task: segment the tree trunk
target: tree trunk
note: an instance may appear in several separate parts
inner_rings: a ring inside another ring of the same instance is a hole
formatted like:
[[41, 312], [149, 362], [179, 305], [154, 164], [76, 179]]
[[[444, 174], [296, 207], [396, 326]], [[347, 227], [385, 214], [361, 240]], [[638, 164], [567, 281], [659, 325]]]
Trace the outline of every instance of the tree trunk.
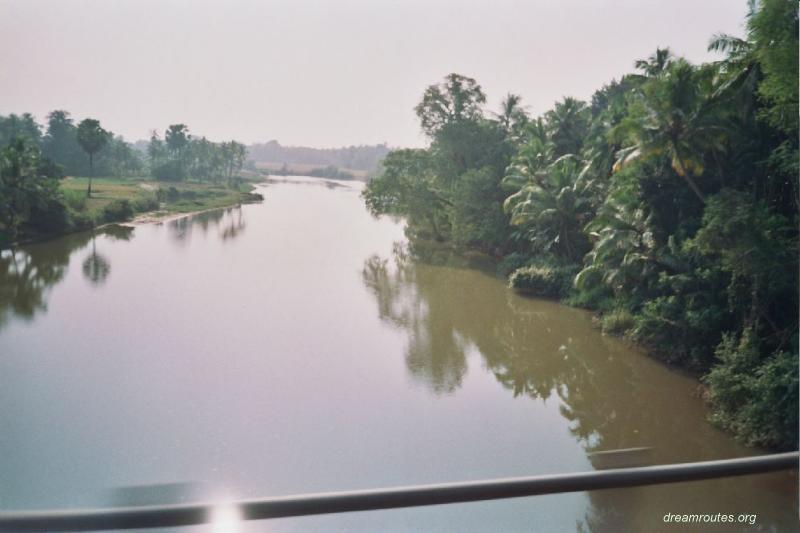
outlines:
[[90, 172], [87, 190], [87, 197], [91, 197], [92, 187], [93, 165], [93, 154], [89, 152], [90, 168]]
[[706, 203], [705, 198], [703, 194], [692, 178], [685, 172], [683, 176], [682, 176], [691, 189], [701, 202], [704, 206]]

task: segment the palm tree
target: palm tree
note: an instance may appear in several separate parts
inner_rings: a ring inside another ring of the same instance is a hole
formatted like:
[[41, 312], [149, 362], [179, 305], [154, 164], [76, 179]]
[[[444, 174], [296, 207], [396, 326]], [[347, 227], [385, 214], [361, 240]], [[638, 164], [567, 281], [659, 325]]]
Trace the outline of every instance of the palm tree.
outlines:
[[87, 197], [91, 197], [92, 187], [92, 178], [94, 173], [93, 166], [93, 161], [94, 155], [106, 145], [111, 137], [110, 133], [103, 129], [98, 120], [87, 118], [80, 122], [77, 129], [77, 141], [89, 157], [90, 173], [87, 190]]
[[592, 202], [595, 184], [588, 176], [590, 165], [569, 154], [558, 159], [543, 170], [535, 173], [532, 180], [522, 186], [518, 192], [507, 198], [504, 204], [505, 210], [511, 214], [511, 225], [524, 227], [524, 233], [534, 248], [543, 251], [551, 251], [560, 256], [571, 261], [578, 261], [588, 249], [588, 242], [583, 232], [583, 227], [591, 217], [593, 209]]
[[508, 134], [513, 134], [518, 133], [527, 122], [528, 118], [525, 108], [521, 105], [522, 97], [509, 92], [501, 102], [501, 109], [499, 113], [492, 113], [501, 124]]
[[681, 58], [672, 63], [661, 76], [649, 80], [642, 85], [637, 101], [632, 105], [630, 116], [614, 129], [613, 135], [622, 139], [627, 146], [618, 151], [614, 170], [618, 171], [633, 160], [640, 159], [648, 160], [659, 157], [667, 157], [675, 173], [683, 179], [701, 203], [705, 204], [705, 196], [694, 179], [703, 174], [705, 155], [723, 152], [727, 131], [715, 105], [718, 99], [715, 95], [711, 79], [714, 72], [708, 69], [697, 69]]
[[674, 62], [674, 57], [669, 48], [657, 48], [655, 53], [650, 56], [646, 59], [636, 61], [634, 65], [636, 69], [642, 71], [646, 77], [651, 78], [656, 77], [666, 71], [669, 66]]
[[554, 145], [556, 158], [568, 154], [579, 154], [588, 130], [590, 113], [586, 103], [571, 97], [566, 97], [560, 102], [556, 102], [554, 108], [545, 114], [545, 118], [550, 138]]

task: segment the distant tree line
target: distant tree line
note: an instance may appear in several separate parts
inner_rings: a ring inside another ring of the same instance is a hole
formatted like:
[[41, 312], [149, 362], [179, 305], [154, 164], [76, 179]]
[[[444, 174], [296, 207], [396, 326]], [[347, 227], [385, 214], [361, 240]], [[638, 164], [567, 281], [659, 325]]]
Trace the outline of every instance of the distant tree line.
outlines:
[[385, 157], [380, 174], [368, 184], [363, 197], [372, 212], [405, 215], [411, 243], [432, 240], [483, 250], [499, 257], [514, 289], [534, 295], [556, 297], [600, 312], [603, 331], [629, 336], [669, 363], [690, 369], [702, 377], [714, 421], [750, 444], [793, 450], [798, 446], [798, 31], [797, 0], [764, 0], [751, 4], [745, 39], [716, 34], [708, 46], [724, 59], [696, 66], [664, 49], [635, 63], [636, 71], [597, 90], [588, 102], [566, 97], [539, 117], [530, 117], [517, 95], [508, 95], [496, 114], [485, 111], [486, 94], [475, 80], [455, 73], [425, 91], [415, 111], [430, 142], [429, 148], [396, 150]]
[[236, 141], [214, 143], [204, 137], [196, 138], [191, 135], [188, 128], [185, 124], [170, 125], [165, 132], [163, 140], [154, 130], [146, 150], [148, 163], [152, 176], [158, 180], [171, 181], [180, 181], [191, 179], [199, 181], [226, 182], [230, 183], [243, 167], [247, 157], [247, 147]]
[[257, 162], [284, 163], [288, 165], [297, 164], [303, 164], [325, 166], [333, 166], [346, 169], [361, 170], [372, 172], [376, 170], [382, 160], [390, 150], [386, 144], [380, 144], [372, 146], [351, 146], [342, 148], [324, 149], [305, 147], [283, 146], [277, 141], [273, 140], [266, 143], [253, 144], [248, 147], [248, 158]]
[[[22, 236], [55, 233], [73, 228], [90, 226], [96, 222], [71, 209], [71, 205], [86, 205], [78, 199], [65, 197], [58, 181], [67, 176], [89, 177], [85, 196], [92, 196], [92, 177], [140, 177], [151, 176], [157, 180], [172, 181], [190, 180], [232, 184], [243, 167], [247, 153], [246, 146], [235, 141], [215, 143], [203, 138], [193, 138], [184, 124], [171, 125], [165, 132], [163, 140], [154, 132], [145, 153], [103, 127], [97, 119], [87, 118], [76, 124], [68, 111], [56, 110], [47, 115], [46, 126], [39, 125], [31, 114], [0, 116], [0, 245], [15, 241]], [[108, 219], [119, 219], [132, 212], [130, 207], [122, 204], [109, 206]], [[149, 203], [141, 209], [154, 207]]]
[[280, 169], [274, 170], [270, 170], [268, 174], [275, 175], [289, 176], [304, 175], [315, 177], [342, 180], [353, 180], [357, 177], [352, 173], [342, 170], [335, 166], [331, 165], [319, 168], [315, 168], [308, 170], [298, 170], [290, 168], [286, 163]]

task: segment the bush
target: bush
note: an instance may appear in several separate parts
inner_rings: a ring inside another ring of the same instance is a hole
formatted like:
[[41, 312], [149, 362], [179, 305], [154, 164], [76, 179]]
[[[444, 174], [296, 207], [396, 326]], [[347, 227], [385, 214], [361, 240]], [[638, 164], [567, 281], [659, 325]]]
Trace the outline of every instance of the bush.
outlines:
[[514, 252], [508, 255], [507, 255], [498, 263], [497, 270], [498, 275], [506, 277], [513, 273], [514, 271], [523, 267], [528, 266], [530, 259], [529, 255], [519, 252]]
[[714, 411], [712, 421], [729, 430], [749, 445], [757, 445], [780, 449], [794, 450], [798, 445], [798, 356], [785, 350], [763, 358], [755, 334], [750, 330], [745, 330], [738, 340], [735, 335], [726, 334], [715, 352], [719, 362], [703, 380], [709, 385], [710, 399]]
[[655, 298], [646, 302], [637, 314], [632, 335], [635, 340], [647, 346], [658, 356], [670, 363], [677, 364], [699, 371], [707, 371], [713, 362], [712, 356], [715, 346], [720, 342], [721, 334], [729, 323], [727, 310], [705, 298], [701, 298], [696, 295], [674, 294]]
[[602, 331], [604, 334], [615, 335], [619, 336], [623, 335], [633, 328], [634, 324], [634, 318], [631, 313], [624, 309], [615, 309], [601, 316], [600, 322]]
[[182, 181], [185, 177], [185, 173], [182, 165], [177, 161], [168, 161], [157, 166], [152, 169], [152, 174], [158, 181]]
[[157, 201], [170, 203], [178, 201], [181, 197], [181, 193], [174, 186], [170, 186], [168, 189], [160, 188], [156, 191], [156, 197]]
[[42, 198], [30, 208], [29, 219], [25, 225], [26, 230], [32, 230], [34, 233], [47, 234], [60, 232], [69, 226], [69, 215], [66, 207], [61, 199], [53, 196]]
[[74, 212], [74, 211], [70, 213], [70, 220], [72, 228], [80, 230], [85, 229], [89, 229], [95, 225], [95, 221], [89, 213], [85, 212]]
[[66, 205], [70, 210], [80, 212], [84, 211], [86, 209], [87, 201], [87, 197], [85, 192], [77, 190], [68, 189], [63, 191], [64, 201]]
[[528, 265], [515, 270], [509, 278], [509, 287], [523, 293], [535, 296], [558, 298], [565, 298], [571, 293], [574, 278], [578, 270], [577, 265], [565, 264], [551, 257], [539, 256], [529, 260]]
[[133, 207], [136, 212], [142, 212], [151, 211], [155, 210], [159, 208], [159, 203], [155, 196], [142, 196], [133, 201]]
[[103, 210], [103, 220], [106, 222], [117, 222], [129, 219], [134, 215], [134, 210], [130, 201], [126, 199], [120, 199], [110, 202]]
[[566, 298], [564, 299], [564, 303], [571, 306], [604, 312], [613, 311], [615, 303], [613, 292], [607, 285], [601, 284], [579, 288], [571, 287]]
[[530, 266], [517, 269], [512, 274], [509, 279], [509, 286], [514, 289], [520, 292], [536, 296], [551, 297], [558, 297], [561, 295], [562, 281], [556, 268], [545, 266]]

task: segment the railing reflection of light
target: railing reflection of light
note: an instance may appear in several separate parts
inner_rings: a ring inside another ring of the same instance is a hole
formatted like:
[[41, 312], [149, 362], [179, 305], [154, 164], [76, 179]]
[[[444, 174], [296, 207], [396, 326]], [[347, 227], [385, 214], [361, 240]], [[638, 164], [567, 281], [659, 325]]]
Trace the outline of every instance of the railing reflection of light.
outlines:
[[243, 517], [241, 511], [237, 505], [229, 503], [217, 506], [212, 509], [210, 518], [212, 529], [212, 533], [239, 533], [240, 529], [240, 524]]

